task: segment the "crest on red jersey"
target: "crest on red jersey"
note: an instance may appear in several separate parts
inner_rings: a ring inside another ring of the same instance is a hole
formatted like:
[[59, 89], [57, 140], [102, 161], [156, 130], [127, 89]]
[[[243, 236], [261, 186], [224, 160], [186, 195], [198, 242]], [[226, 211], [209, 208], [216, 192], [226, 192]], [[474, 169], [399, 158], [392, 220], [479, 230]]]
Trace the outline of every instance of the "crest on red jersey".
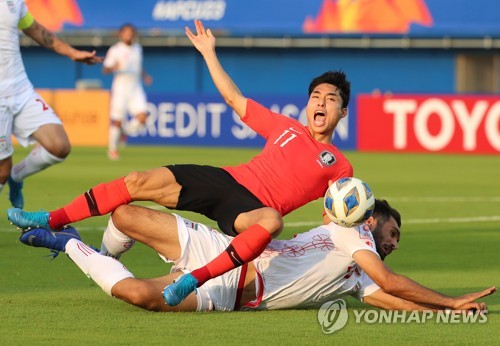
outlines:
[[323, 150], [319, 155], [319, 156], [321, 163], [327, 166], [329, 166], [333, 165], [336, 161], [336, 159], [334, 155], [330, 152], [326, 150]]

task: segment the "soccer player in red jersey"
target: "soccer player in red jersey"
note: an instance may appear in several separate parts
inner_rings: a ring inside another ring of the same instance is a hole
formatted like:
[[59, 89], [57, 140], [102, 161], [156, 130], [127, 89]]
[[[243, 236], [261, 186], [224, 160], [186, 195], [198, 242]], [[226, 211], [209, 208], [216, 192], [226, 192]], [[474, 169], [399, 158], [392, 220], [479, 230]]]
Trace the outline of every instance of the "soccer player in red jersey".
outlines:
[[[119, 206], [134, 201], [152, 201], [168, 208], [198, 212], [216, 221], [223, 232], [235, 237], [226, 250], [205, 266], [182, 276], [177, 282], [165, 288], [167, 303], [173, 306], [179, 304], [188, 294], [207, 281], [256, 258], [283, 228], [283, 216], [309, 202], [323, 196], [328, 186], [328, 182], [353, 175], [352, 166], [340, 151], [331, 144], [334, 130], [340, 119], [346, 116], [350, 93], [350, 85], [344, 73], [339, 71], [329, 71], [313, 79], [309, 87], [309, 99], [306, 109], [308, 123], [305, 127], [297, 121], [273, 112], [243, 95], [222, 67], [215, 53], [215, 38], [210, 30], [206, 30], [200, 21], [195, 21], [196, 34], [186, 27], [187, 36], [202, 55], [207, 65], [213, 81], [226, 102], [245, 123], [267, 140], [261, 153], [245, 164], [223, 168], [194, 165], [171, 165], [144, 172], [133, 172], [117, 180], [95, 186], [62, 208], [51, 212], [27, 212], [14, 208], [8, 210], [8, 217], [13, 223], [22, 228], [39, 226], [56, 230], [67, 224], [90, 217], [109, 213]], [[122, 234], [109, 234], [105, 231], [101, 252], [105, 253], [117, 243], [126, 243], [127, 237]]]

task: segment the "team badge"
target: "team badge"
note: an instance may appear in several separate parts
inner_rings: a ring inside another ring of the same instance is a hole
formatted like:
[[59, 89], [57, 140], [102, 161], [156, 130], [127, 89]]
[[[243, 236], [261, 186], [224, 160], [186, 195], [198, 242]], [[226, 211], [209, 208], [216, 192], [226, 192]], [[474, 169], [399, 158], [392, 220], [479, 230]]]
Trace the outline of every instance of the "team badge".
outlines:
[[187, 228], [197, 231], [198, 229], [198, 223], [196, 223], [186, 219], [183, 219], [184, 222]]
[[8, 145], [6, 136], [0, 136], [0, 151], [6, 151], [8, 147]]
[[319, 156], [321, 163], [327, 166], [329, 166], [333, 165], [336, 161], [336, 159], [334, 155], [330, 152], [326, 150], [323, 150], [319, 155]]

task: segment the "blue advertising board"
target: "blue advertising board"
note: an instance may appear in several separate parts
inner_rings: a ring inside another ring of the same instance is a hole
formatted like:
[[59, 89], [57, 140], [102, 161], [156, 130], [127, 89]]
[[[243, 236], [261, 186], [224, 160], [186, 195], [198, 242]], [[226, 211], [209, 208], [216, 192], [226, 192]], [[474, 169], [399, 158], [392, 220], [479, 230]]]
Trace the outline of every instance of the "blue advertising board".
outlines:
[[155, 30], [182, 33], [185, 25], [192, 25], [193, 18], [204, 20], [209, 27], [230, 35], [279, 35], [362, 35], [373, 34], [429, 37], [442, 36], [478, 37], [491, 36], [500, 36], [500, 22], [497, 17], [500, 12], [500, 2], [496, 0], [347, 0], [209, 0], [114, 0], [110, 1], [88, 0], [27, 0], [28, 5], [36, 18], [48, 27], [55, 30], [112, 30], [127, 22], [132, 22], [143, 30]]
[[[183, 95], [178, 96], [157, 94], [148, 96], [149, 106], [149, 115], [147, 125], [138, 135], [129, 137], [129, 144], [154, 145], [173, 145], [235, 147], [264, 147], [264, 139], [258, 135], [242, 122], [229, 106], [218, 96]], [[256, 97], [257, 101], [275, 112], [294, 118], [305, 124], [306, 120], [304, 97], [268, 97]], [[348, 116], [339, 123], [334, 135], [334, 144], [341, 149], [355, 150], [354, 118]]]

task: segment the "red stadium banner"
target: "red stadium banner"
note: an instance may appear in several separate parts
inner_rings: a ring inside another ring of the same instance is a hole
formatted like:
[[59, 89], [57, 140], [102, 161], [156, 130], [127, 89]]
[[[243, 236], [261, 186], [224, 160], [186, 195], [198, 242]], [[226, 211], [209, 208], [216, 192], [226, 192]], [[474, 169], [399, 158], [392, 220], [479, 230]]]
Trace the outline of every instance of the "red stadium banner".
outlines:
[[361, 151], [439, 152], [454, 153], [500, 154], [500, 98], [491, 96], [431, 95], [392, 95], [388, 96], [368, 95], [360, 95], [357, 99], [357, 148]]

